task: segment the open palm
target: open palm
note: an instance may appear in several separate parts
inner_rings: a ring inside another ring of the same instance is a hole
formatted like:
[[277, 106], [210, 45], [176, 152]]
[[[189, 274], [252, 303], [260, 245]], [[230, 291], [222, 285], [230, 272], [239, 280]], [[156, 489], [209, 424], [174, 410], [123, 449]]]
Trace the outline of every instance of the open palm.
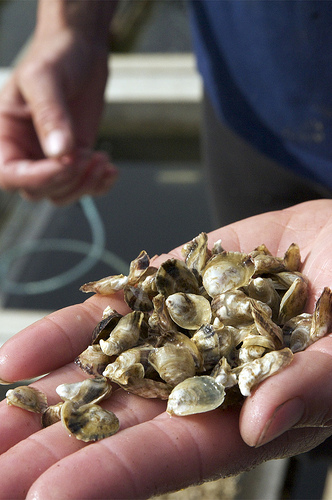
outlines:
[[[2, 474], [0, 498], [36, 498], [40, 499], [65, 498], [147, 498], [158, 493], [182, 488], [195, 483], [229, 474], [237, 474], [268, 459], [293, 455], [306, 451], [316, 446], [332, 434], [332, 383], [330, 375], [332, 368], [332, 337], [328, 335], [302, 352], [295, 354], [293, 362], [281, 372], [263, 382], [246, 401], [241, 409], [236, 407], [185, 417], [170, 417], [165, 411], [165, 401], [143, 399], [119, 389], [103, 405], [117, 415], [121, 423], [120, 431], [112, 437], [87, 445], [67, 435], [60, 422], [41, 430], [40, 417], [2, 403], [0, 407], [0, 463]], [[33, 384], [48, 394], [49, 405], [59, 401], [55, 389], [60, 383], [79, 380], [85, 377], [72, 360], [89, 344], [92, 329], [100, 319], [103, 309], [109, 304], [122, 314], [129, 310], [120, 295], [110, 297], [93, 296], [83, 303], [56, 312], [29, 327], [8, 341], [0, 351], [0, 378], [7, 381], [15, 381], [47, 373], [51, 373]], [[210, 245], [221, 237], [223, 248], [248, 252], [264, 242], [273, 254], [281, 256], [292, 242], [300, 245], [304, 273], [310, 279], [310, 295], [307, 309], [311, 311], [324, 286], [332, 286], [332, 201], [320, 200], [305, 203], [280, 212], [272, 212], [247, 219], [210, 233], [209, 238]], [[179, 248], [166, 255], [180, 257]], [[165, 256], [160, 256], [157, 262], [164, 260]]]

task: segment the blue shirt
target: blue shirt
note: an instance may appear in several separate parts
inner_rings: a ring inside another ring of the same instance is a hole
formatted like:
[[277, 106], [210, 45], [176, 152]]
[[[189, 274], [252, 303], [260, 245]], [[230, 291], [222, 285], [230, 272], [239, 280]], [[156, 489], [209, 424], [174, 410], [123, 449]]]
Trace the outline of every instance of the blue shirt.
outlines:
[[192, 0], [190, 5], [193, 28], [193, 41], [199, 68], [203, 78], [205, 88], [217, 112], [232, 128], [264, 153], [297, 172], [332, 188], [332, 1], [272, 0]]

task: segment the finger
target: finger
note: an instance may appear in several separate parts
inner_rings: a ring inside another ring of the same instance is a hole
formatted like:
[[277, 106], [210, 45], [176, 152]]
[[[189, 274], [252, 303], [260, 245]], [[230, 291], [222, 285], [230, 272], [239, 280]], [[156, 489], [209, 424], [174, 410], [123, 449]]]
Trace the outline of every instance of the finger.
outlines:
[[82, 352], [91, 341], [91, 335], [96, 325], [101, 319], [103, 311], [108, 304], [122, 314], [128, 312], [128, 307], [118, 293], [111, 297], [94, 296], [83, 303], [65, 308], [49, 315], [23, 330], [18, 334], [8, 340], [0, 349], [0, 379], [5, 382], [11, 382], [33, 378], [56, 369], [72, 361], [76, 356]]
[[66, 171], [67, 167], [57, 160], [41, 160], [33, 161], [25, 159], [19, 159], [0, 164], [0, 184], [3, 189], [10, 190], [25, 190], [27, 191], [32, 190], [39, 193], [45, 193], [62, 185], [67, 175]]
[[[41, 418], [40, 414], [29, 412], [13, 406], [8, 406], [5, 398], [0, 404], [0, 419], [1, 423], [0, 430], [0, 455], [16, 444], [41, 429]], [[56, 387], [62, 383], [77, 382], [86, 378], [83, 372], [76, 365], [70, 364], [56, 371], [51, 374], [40, 379], [30, 385], [43, 392], [47, 397], [48, 406], [59, 402], [59, 397], [56, 392]]]
[[61, 190], [55, 191], [50, 198], [52, 202], [58, 205], [68, 204], [85, 195], [89, 195], [93, 196], [98, 195], [105, 194], [115, 182], [118, 176], [118, 172], [115, 166], [111, 164], [107, 155], [100, 152], [94, 152], [91, 156], [86, 164], [84, 169], [82, 169], [72, 185], [68, 186], [64, 185]]
[[151, 421], [135, 426], [86, 448], [82, 449], [58, 462], [44, 473], [36, 481], [28, 492], [27, 499], [49, 500], [64, 497], [68, 499], [86, 498], [93, 499], [107, 498], [126, 499], [148, 498], [165, 492], [178, 490], [206, 480], [228, 475], [236, 474], [265, 460], [292, 454], [297, 446], [306, 438], [312, 444], [307, 431], [299, 430], [293, 431], [292, 439], [285, 439], [258, 449], [248, 447], [242, 440], [238, 432], [238, 409], [218, 410], [190, 417], [169, 417], [165, 412]]
[[36, 60], [24, 65], [18, 74], [20, 78], [24, 83], [21, 87], [22, 94], [30, 109], [31, 114], [40, 143], [46, 157], [59, 157], [72, 151], [75, 143], [73, 129], [67, 103], [62, 88], [62, 83], [57, 73], [50, 68], [46, 69]]
[[[39, 173], [39, 182], [32, 183], [35, 176], [35, 170], [30, 172], [30, 180], [29, 185], [23, 184], [20, 191], [23, 197], [31, 201], [37, 201], [43, 198], [48, 198], [54, 203], [59, 205], [68, 204], [80, 198], [84, 195], [95, 195], [109, 187], [114, 183], [117, 176], [117, 169], [109, 161], [107, 157], [99, 158], [95, 158], [96, 154], [89, 151], [83, 151], [71, 156], [62, 158], [58, 160], [45, 160], [56, 162], [58, 166], [58, 171], [53, 178], [46, 176], [42, 171], [43, 179]], [[18, 183], [17, 179], [14, 180]]]
[[[9, 450], [0, 457], [0, 465], [2, 472], [0, 498], [13, 498], [17, 499], [24, 498], [28, 489], [39, 476], [43, 472], [63, 458], [83, 448], [88, 445], [69, 435], [68, 431], [58, 422], [32, 435]], [[102, 406], [115, 413], [120, 422], [120, 432], [128, 427], [139, 424], [156, 416], [165, 409], [165, 402], [158, 400], [143, 400], [139, 396], [129, 395], [119, 388]], [[9, 408], [8, 410], [21, 410], [16, 408]], [[90, 442], [89, 447], [94, 446]], [[15, 481], [12, 480], [15, 475]]]
[[268, 379], [260, 385], [246, 401], [242, 409], [240, 423], [241, 434], [245, 442], [251, 446], [259, 446], [271, 441], [293, 427], [330, 427], [332, 433], [332, 381], [330, 376], [332, 369], [332, 337], [328, 336], [302, 352], [296, 353], [292, 362], [288, 367]]

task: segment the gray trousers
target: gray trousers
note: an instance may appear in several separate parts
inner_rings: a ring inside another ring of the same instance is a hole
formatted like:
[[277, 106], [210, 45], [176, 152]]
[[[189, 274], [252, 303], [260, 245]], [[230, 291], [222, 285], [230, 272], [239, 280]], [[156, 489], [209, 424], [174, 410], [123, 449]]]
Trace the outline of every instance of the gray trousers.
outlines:
[[262, 154], [222, 123], [216, 115], [208, 98], [204, 95], [202, 115], [202, 153], [210, 201], [214, 227], [222, 226], [247, 217], [268, 211], [282, 209], [304, 201], [320, 198], [331, 198], [331, 191], [298, 175]]

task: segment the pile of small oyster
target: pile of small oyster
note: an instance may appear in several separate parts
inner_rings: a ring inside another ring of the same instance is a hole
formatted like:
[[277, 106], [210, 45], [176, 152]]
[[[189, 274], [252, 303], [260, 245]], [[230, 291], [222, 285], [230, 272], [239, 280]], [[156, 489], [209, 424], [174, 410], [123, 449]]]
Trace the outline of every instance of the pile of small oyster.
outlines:
[[[142, 251], [131, 263], [128, 275], [116, 275], [83, 285], [80, 290], [106, 295], [122, 290], [131, 312], [122, 315], [108, 306], [92, 334], [91, 344], [75, 361], [88, 376], [83, 382], [59, 385], [57, 392], [62, 400], [58, 405], [48, 406], [45, 396], [31, 387], [15, 389], [7, 392], [7, 402], [41, 413], [44, 427], [60, 420], [68, 431], [82, 441], [95, 441], [114, 434], [119, 428], [119, 421], [113, 413], [102, 408], [98, 403], [111, 394], [113, 382], [126, 391], [147, 398], [159, 398], [167, 400], [167, 413], [180, 416], [204, 412], [242, 402], [256, 385], [289, 364], [295, 352], [301, 351], [330, 331], [332, 324], [332, 291], [325, 287], [312, 314], [304, 313], [308, 292], [308, 279], [300, 272], [301, 259], [298, 245], [292, 243], [282, 258], [273, 256], [264, 244], [249, 253], [225, 251], [218, 240], [210, 251], [206, 233], [201, 233], [182, 248], [183, 260], [172, 258], [167, 260], [157, 268], [153, 266], [146, 252]], [[27, 406], [19, 403], [24, 398], [31, 402]], [[19, 392], [27, 393], [25, 398]]]

